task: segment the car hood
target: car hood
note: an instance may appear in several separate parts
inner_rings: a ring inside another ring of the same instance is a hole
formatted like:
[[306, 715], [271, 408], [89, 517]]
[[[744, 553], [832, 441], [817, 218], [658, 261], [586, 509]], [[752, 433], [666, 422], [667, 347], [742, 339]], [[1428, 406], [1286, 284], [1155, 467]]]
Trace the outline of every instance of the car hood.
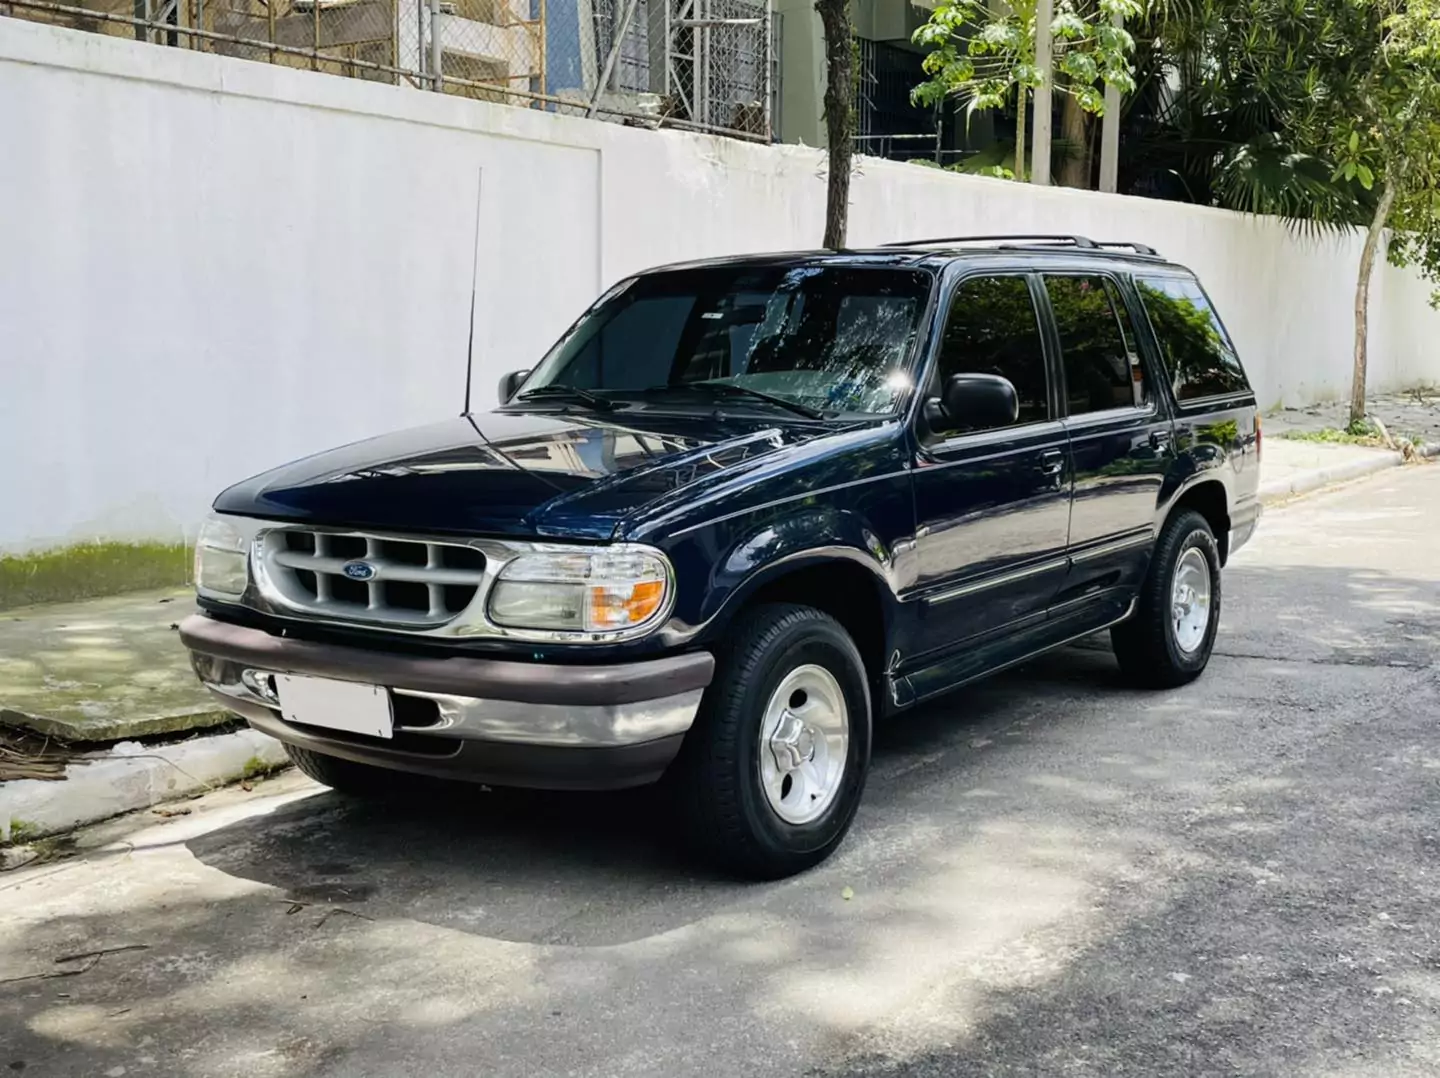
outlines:
[[634, 414], [624, 417], [503, 411], [469, 416], [373, 438], [291, 463], [232, 486], [215, 501], [216, 511], [252, 517], [373, 530], [445, 534], [609, 539], [629, 514], [688, 485], [825, 433], [824, 426], [780, 424], [766, 418]]

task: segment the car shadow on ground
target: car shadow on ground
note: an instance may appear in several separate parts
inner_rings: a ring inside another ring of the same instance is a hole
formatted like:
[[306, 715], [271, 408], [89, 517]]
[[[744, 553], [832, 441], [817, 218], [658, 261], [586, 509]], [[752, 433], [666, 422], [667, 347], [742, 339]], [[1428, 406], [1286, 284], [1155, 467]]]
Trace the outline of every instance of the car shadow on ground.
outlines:
[[[654, 787], [612, 793], [497, 791], [463, 784], [421, 782], [384, 801], [361, 801], [327, 790], [189, 841], [188, 847], [200, 862], [231, 875], [278, 887], [297, 901], [347, 905], [376, 917], [402, 917], [515, 942], [606, 947], [661, 933], [708, 916], [756, 885], [718, 874], [689, 854], [666, 789]], [[1024, 668], [878, 727], [865, 810], [879, 811], [915, 778], [912, 772], [956, 751], [946, 766], [963, 768], [966, 747], [1014, 719], [1015, 701], [1038, 682], [1090, 687], [1092, 691], [1126, 694], [1110, 656], [1074, 651], [1042, 658]]]

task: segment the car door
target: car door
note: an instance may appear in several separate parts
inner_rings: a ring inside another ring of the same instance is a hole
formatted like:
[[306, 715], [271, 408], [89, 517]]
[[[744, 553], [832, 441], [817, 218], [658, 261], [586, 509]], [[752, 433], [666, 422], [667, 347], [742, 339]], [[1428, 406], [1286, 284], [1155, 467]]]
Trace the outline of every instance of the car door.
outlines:
[[1069, 435], [1074, 474], [1069, 533], [1070, 570], [1056, 598], [1056, 607], [1089, 601], [1101, 595], [1126, 595], [1143, 580], [1153, 542], [1156, 510], [1162, 484], [1175, 459], [1171, 418], [1135, 331], [1135, 318], [1124, 281], [1104, 271], [1043, 273], [1043, 294], [1050, 311], [1051, 343], [1058, 357], [1063, 391], [1064, 426]]
[[1066, 429], [1059, 419], [1057, 387], [1040, 328], [1039, 279], [1026, 273], [968, 275], [954, 288], [929, 384], [929, 394], [936, 397], [947, 376], [959, 373], [998, 373], [1016, 385], [1020, 412], [1015, 423], [988, 430], [934, 429], [941, 421], [918, 420], [913, 476], [917, 523], [916, 538], [917, 652], [932, 656], [1016, 631], [1045, 617], [1047, 607], [1066, 577], [1071, 475]]

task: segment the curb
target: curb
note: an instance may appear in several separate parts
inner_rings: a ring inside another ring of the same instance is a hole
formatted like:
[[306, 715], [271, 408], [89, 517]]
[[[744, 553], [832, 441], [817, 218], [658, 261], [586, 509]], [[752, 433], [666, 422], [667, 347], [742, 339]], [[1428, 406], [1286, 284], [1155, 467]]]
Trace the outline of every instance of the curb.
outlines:
[[136, 742], [121, 743], [104, 755], [79, 759], [67, 767], [64, 781], [16, 780], [0, 785], [0, 843], [10, 841], [17, 826], [22, 827], [24, 840], [65, 832], [121, 814], [207, 790], [244, 777], [249, 773], [273, 770], [289, 762], [281, 743], [248, 728], [233, 733], [200, 737], [164, 746], [146, 746]]
[[[1261, 483], [1258, 494], [1261, 501], [1267, 503], [1278, 501], [1356, 479], [1365, 477], [1404, 463], [1402, 454], [1388, 451], [1380, 452], [1372, 459], [1356, 460], [1332, 467], [1302, 472], [1284, 480]], [[1440, 455], [1440, 445], [1427, 445], [1418, 449], [1422, 456]]]

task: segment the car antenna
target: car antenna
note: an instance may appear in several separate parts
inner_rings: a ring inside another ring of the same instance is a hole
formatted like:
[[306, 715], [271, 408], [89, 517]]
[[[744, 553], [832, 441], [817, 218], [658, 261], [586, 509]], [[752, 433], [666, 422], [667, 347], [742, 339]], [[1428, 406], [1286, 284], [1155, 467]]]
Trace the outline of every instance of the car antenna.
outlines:
[[477, 170], [477, 194], [474, 236], [472, 254], [472, 291], [469, 312], [465, 388], [462, 415], [468, 415], [471, 410], [471, 389], [472, 385], [476, 299], [478, 288], [478, 249], [480, 233], [481, 209], [481, 197], [483, 186], [483, 167]]

